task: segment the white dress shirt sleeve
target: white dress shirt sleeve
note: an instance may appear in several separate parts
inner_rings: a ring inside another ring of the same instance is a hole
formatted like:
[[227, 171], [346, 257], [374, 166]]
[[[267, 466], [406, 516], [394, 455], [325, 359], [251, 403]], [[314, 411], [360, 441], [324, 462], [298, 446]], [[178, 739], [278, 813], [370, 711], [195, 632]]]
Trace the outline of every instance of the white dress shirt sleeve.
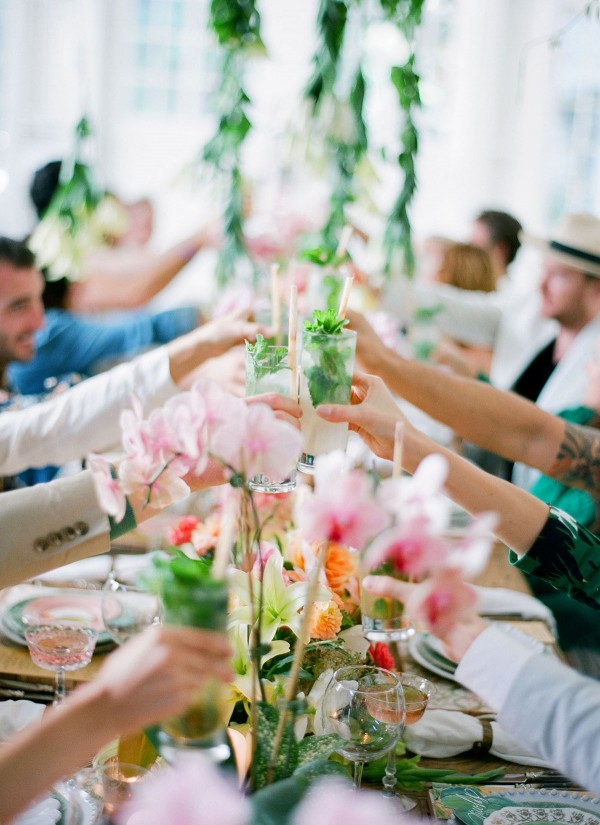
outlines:
[[497, 626], [491, 626], [476, 639], [463, 658], [456, 672], [457, 680], [472, 690], [498, 711], [498, 720], [503, 729], [536, 752], [544, 759], [587, 790], [600, 795], [600, 683], [569, 668], [552, 655], [540, 650], [540, 644], [521, 633], [511, 632]]
[[82, 459], [89, 453], [105, 451], [115, 446], [120, 440], [120, 412], [131, 405], [131, 398], [134, 394], [140, 399], [145, 412], [163, 403], [178, 390], [171, 378], [168, 353], [166, 347], [161, 347], [99, 375], [86, 380], [46, 401], [20, 410], [0, 413], [0, 475], [13, 475], [31, 467], [39, 467], [51, 464], [62, 465], [70, 461]]

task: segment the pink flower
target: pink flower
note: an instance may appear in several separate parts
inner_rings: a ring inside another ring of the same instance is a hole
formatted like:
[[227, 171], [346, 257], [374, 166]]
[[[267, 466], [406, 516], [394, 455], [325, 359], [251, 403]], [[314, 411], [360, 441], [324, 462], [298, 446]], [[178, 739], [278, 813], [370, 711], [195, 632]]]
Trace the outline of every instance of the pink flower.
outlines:
[[87, 464], [92, 472], [97, 496], [99, 504], [103, 511], [112, 516], [117, 523], [121, 522], [126, 512], [126, 496], [119, 481], [112, 477], [110, 465], [102, 456], [92, 454], [87, 459]]
[[414, 622], [423, 624], [434, 635], [444, 638], [454, 626], [464, 618], [471, 616], [473, 608], [477, 602], [477, 597], [474, 589], [465, 583], [458, 572], [445, 570], [438, 572], [422, 583], [416, 586], [406, 604], [406, 611]]
[[204, 522], [198, 521], [196, 526], [191, 535], [190, 540], [195, 550], [200, 557], [210, 550], [216, 548], [221, 526], [221, 513], [215, 512], [206, 518]]
[[199, 525], [200, 521], [196, 516], [184, 516], [174, 525], [169, 529], [167, 537], [170, 544], [177, 546], [191, 542], [191, 538], [195, 528]]
[[118, 822], [122, 825], [136, 822], [145, 825], [209, 825], [249, 825], [251, 812], [250, 804], [234, 784], [199, 754], [187, 760], [183, 759], [176, 769], [165, 770], [149, 778], [137, 788], [132, 802], [125, 806], [119, 814]]
[[385, 562], [391, 562], [397, 571], [415, 579], [420, 579], [429, 572], [443, 564], [447, 555], [448, 543], [442, 536], [430, 533], [428, 522], [421, 520], [416, 520], [411, 523], [394, 527], [386, 531], [373, 541], [365, 554], [365, 565], [368, 570], [373, 570]]
[[369, 539], [386, 527], [389, 521], [388, 515], [374, 499], [371, 480], [363, 471], [346, 469], [344, 453], [335, 452], [317, 459], [315, 470], [315, 488], [313, 494], [305, 497], [298, 502], [296, 522], [307, 541], [332, 541], [359, 549], [365, 546]]
[[489, 558], [494, 539], [492, 532], [497, 523], [497, 517], [495, 513], [483, 513], [473, 520], [464, 531], [449, 537], [449, 551], [447, 555], [445, 565], [450, 568], [458, 570], [464, 578], [471, 579], [475, 577], [485, 569]]
[[[292, 820], [292, 825], [362, 825], [398, 825], [399, 815], [393, 801], [386, 799], [379, 792], [366, 790], [355, 791], [346, 783], [336, 779], [325, 779], [314, 786], [297, 809]], [[416, 825], [420, 821], [403, 815], [401, 820], [408, 825]]]
[[262, 473], [272, 479], [285, 479], [296, 464], [301, 449], [301, 436], [299, 431], [289, 423], [278, 419], [272, 409], [265, 404], [243, 405], [244, 413], [230, 419], [215, 429], [211, 442], [211, 452], [235, 471], [249, 477]]
[[119, 477], [126, 495], [143, 491], [148, 497], [148, 503], [153, 507], [162, 508], [186, 498], [190, 492], [190, 488], [181, 476], [185, 473], [186, 468], [174, 461], [166, 467], [164, 462], [151, 463], [143, 456], [142, 458], [130, 458], [123, 460], [119, 466]]
[[191, 391], [201, 394], [205, 406], [206, 424], [208, 428], [209, 436], [220, 426], [224, 423], [245, 415], [246, 403], [241, 399], [225, 391], [216, 382], [200, 380], [194, 384]]
[[398, 523], [405, 523], [421, 520], [427, 523], [431, 533], [441, 533], [447, 529], [450, 522], [451, 502], [444, 494], [444, 483], [447, 476], [448, 466], [446, 461], [441, 455], [433, 454], [425, 458], [419, 465], [414, 476], [390, 479], [383, 482], [378, 493], [381, 504], [395, 516]]

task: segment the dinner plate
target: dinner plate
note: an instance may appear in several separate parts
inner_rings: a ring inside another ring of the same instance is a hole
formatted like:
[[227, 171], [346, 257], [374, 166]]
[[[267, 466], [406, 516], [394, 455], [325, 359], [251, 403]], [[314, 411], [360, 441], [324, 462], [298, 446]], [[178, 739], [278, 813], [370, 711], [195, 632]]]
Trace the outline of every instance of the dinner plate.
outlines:
[[50, 795], [36, 802], [28, 808], [14, 820], [12, 820], [12, 825], [54, 825], [64, 819], [63, 814], [67, 812], [58, 796]]
[[113, 646], [114, 642], [105, 630], [102, 615], [102, 594], [96, 590], [74, 594], [65, 592], [28, 598], [15, 603], [6, 608], [0, 617], [0, 629], [9, 639], [25, 646], [25, 630], [28, 625], [63, 623], [82, 624], [93, 628], [99, 632], [96, 648]]
[[426, 633], [417, 633], [408, 640], [408, 649], [410, 654], [415, 661], [423, 667], [431, 672], [450, 680], [456, 681], [454, 675], [456, 665], [441, 654], [438, 654], [431, 646], [430, 640], [435, 638]]
[[478, 789], [459, 786], [452, 788], [446, 786], [439, 793], [439, 799], [442, 805], [450, 809], [458, 820], [466, 825], [512, 825], [545, 823], [553, 825], [600, 825], [600, 801], [583, 792], [557, 789], [541, 788], [503, 790], [490, 787]]

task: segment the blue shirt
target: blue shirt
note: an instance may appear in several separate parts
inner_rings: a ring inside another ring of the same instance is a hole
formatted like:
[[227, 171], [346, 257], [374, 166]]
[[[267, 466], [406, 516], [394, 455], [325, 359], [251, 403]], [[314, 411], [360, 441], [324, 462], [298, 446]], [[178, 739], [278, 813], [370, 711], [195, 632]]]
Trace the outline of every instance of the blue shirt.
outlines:
[[7, 374], [10, 388], [24, 395], [43, 392], [46, 379], [75, 373], [87, 376], [99, 371], [111, 361], [129, 357], [150, 346], [164, 344], [198, 326], [198, 307], [188, 306], [155, 313], [119, 313], [102, 322], [61, 310], [47, 310], [45, 327], [36, 334], [36, 354], [32, 361], [20, 363], [14, 362], [10, 364]]

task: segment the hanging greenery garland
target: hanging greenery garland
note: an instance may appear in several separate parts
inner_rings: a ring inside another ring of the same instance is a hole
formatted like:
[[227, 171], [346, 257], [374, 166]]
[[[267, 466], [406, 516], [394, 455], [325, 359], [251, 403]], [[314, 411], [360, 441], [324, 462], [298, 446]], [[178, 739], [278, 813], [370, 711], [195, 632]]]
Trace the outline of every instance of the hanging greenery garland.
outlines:
[[[342, 228], [347, 221], [346, 206], [356, 198], [355, 174], [369, 147], [369, 137], [364, 115], [367, 81], [359, 56], [349, 54], [345, 44], [350, 15], [360, 12], [361, 6], [374, 19], [391, 22], [401, 31], [411, 49], [405, 64], [391, 67], [390, 78], [396, 93], [403, 120], [400, 133], [397, 161], [402, 173], [402, 185], [387, 219], [384, 241], [386, 271], [392, 271], [400, 255], [403, 269], [410, 276], [414, 268], [409, 207], [416, 190], [415, 160], [418, 148], [418, 135], [414, 118], [416, 109], [420, 106], [419, 77], [415, 69], [414, 36], [421, 19], [424, 0], [320, 0], [317, 18], [318, 43], [312, 61], [312, 73], [305, 90], [313, 122], [322, 124], [324, 111], [329, 113], [329, 124], [323, 136], [326, 153], [329, 159], [331, 186], [328, 217], [322, 229], [320, 247], [334, 254]], [[242, 190], [241, 149], [252, 127], [248, 113], [251, 103], [244, 87], [244, 73], [248, 55], [264, 49], [260, 31], [260, 18], [256, 0], [212, 0], [210, 7], [210, 25], [223, 52], [218, 100], [218, 124], [216, 132], [203, 149], [202, 161], [213, 166], [226, 181], [227, 197], [224, 215], [225, 239], [216, 275], [222, 285], [232, 276], [240, 259], [249, 260], [244, 238], [244, 202]]]

